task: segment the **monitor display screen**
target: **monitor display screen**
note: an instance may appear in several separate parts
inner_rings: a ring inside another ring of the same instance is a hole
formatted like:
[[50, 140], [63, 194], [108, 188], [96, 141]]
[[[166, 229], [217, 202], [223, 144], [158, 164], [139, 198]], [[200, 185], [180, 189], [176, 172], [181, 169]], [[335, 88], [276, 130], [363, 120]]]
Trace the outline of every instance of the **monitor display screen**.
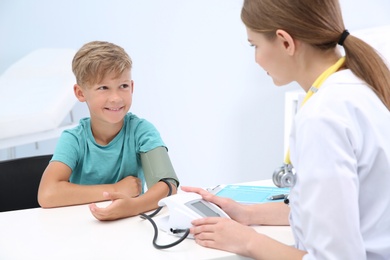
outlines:
[[191, 206], [198, 210], [200, 212], [204, 215], [210, 217], [220, 217], [220, 215], [216, 212], [210, 208], [201, 201], [196, 201], [198, 202], [191, 203]]

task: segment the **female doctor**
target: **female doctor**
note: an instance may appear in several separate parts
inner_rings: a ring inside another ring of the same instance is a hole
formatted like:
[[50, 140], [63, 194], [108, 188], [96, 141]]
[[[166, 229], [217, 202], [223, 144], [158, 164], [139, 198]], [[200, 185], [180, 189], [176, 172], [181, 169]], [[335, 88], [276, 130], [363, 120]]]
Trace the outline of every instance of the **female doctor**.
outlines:
[[[361, 40], [348, 33], [344, 25], [338, 0], [244, 0], [241, 16], [247, 30], [248, 40], [255, 50], [255, 60], [273, 80], [275, 85], [280, 86], [295, 81], [308, 93], [304, 103], [296, 115], [290, 138], [290, 155], [286, 159], [295, 168], [295, 183], [291, 188], [289, 205], [282, 203], [273, 203], [254, 205], [241, 205], [229, 199], [215, 196], [199, 188], [182, 186], [183, 191], [192, 191], [201, 194], [203, 198], [220, 206], [232, 219], [210, 217], [193, 221], [191, 231], [197, 243], [204, 246], [228, 251], [256, 259], [390, 259], [390, 71], [374, 49]], [[249, 224], [272, 225], [290, 224], [295, 238], [295, 246], [285, 245], [253, 230]], [[344, 46], [345, 58], [341, 55], [337, 44]]]

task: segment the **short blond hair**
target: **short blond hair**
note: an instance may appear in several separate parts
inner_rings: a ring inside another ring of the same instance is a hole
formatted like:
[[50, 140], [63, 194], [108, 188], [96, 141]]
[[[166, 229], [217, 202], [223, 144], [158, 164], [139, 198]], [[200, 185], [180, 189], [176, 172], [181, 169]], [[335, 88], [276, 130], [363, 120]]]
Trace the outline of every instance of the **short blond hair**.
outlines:
[[103, 41], [93, 41], [83, 45], [75, 55], [72, 62], [72, 69], [78, 85], [83, 86], [96, 84], [100, 82], [109, 74], [113, 73], [117, 76], [121, 75], [126, 70], [131, 70], [132, 66], [132, 60], [123, 48], [112, 43]]

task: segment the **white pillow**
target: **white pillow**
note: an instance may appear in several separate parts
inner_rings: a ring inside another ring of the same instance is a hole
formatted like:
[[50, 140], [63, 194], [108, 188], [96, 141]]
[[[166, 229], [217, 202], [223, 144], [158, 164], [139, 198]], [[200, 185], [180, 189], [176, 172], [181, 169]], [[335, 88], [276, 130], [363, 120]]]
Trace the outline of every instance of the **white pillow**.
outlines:
[[75, 83], [75, 78], [71, 69], [71, 63], [76, 51], [72, 49], [38, 49], [27, 55], [9, 67], [0, 77], [0, 140], [2, 139], [54, 129], [58, 127], [73, 107], [77, 101], [73, 93], [73, 86]]

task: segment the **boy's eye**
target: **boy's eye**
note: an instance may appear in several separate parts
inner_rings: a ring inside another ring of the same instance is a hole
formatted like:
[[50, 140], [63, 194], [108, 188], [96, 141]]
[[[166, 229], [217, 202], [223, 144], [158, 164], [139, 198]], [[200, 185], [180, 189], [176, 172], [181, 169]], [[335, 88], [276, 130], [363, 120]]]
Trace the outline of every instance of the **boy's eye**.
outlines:
[[107, 89], [107, 86], [102, 86], [98, 87], [98, 90], [103, 90]]
[[128, 88], [130, 86], [127, 84], [123, 84], [122, 83], [121, 88]]
[[250, 47], [255, 47], [256, 49], [256, 46], [254, 44], [250, 43]]

